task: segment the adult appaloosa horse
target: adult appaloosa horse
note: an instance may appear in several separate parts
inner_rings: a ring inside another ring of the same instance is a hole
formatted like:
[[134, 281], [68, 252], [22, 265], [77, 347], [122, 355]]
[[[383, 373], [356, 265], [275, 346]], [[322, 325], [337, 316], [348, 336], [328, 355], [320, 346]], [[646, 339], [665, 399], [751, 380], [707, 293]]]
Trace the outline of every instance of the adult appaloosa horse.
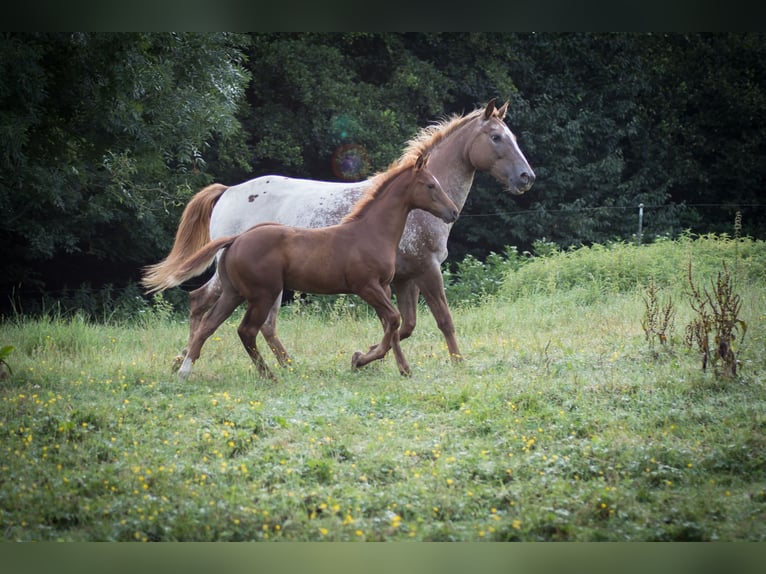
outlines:
[[[270, 221], [301, 227], [321, 227], [336, 224], [347, 214], [371, 184], [371, 179], [356, 183], [326, 182], [267, 175], [230, 187], [215, 183], [197, 193], [184, 210], [172, 250], [164, 261], [147, 268], [142, 284], [153, 290], [174, 273], [180, 262], [213, 239], [240, 233], [258, 223]], [[422, 129], [407, 145], [398, 162], [405, 163], [424, 153], [429, 153], [429, 168], [441, 183], [446, 193], [461, 210], [465, 203], [477, 170], [490, 173], [512, 194], [519, 195], [529, 190], [536, 178], [517, 142], [516, 138], [504, 121], [509, 102], [496, 109], [494, 98], [485, 106], [463, 116], [454, 116]], [[447, 255], [447, 242], [452, 225], [422, 211], [410, 213], [397, 253], [396, 270], [392, 285], [402, 317], [400, 339], [408, 338], [415, 328], [418, 297], [422, 294], [445, 338], [450, 357], [454, 360], [462, 359], [445, 294], [441, 266]], [[190, 293], [190, 336], [221, 294], [221, 283], [217, 271], [206, 284]], [[280, 363], [286, 358], [286, 352], [276, 333], [276, 316], [281, 300], [280, 295], [261, 330]], [[180, 365], [186, 353], [176, 359], [176, 365]]]
[[174, 274], [155, 290], [160, 290], [178, 285], [208, 268], [221, 249], [217, 269], [221, 284], [221, 294], [191, 336], [188, 352], [179, 371], [181, 377], [186, 378], [199, 355], [203, 344], [243, 301], [247, 301], [247, 308], [238, 331], [241, 341], [262, 377], [275, 378], [257, 349], [256, 337], [284, 288], [319, 294], [352, 293], [358, 295], [375, 309], [384, 329], [383, 339], [366, 353], [356, 352], [352, 358], [352, 367], [357, 368], [377, 359], [382, 359], [393, 345], [399, 370], [404, 375], [410, 374], [410, 369], [399, 344], [400, 313], [392, 306], [390, 284], [394, 277], [398, 247], [409, 213], [417, 209], [424, 210], [448, 224], [458, 219], [458, 209], [426, 166], [426, 160], [420, 155], [416, 161], [400, 164], [374, 178], [366, 193], [339, 225], [317, 228], [292, 227], [274, 223], [262, 223], [239, 235], [215, 240], [181, 263]]

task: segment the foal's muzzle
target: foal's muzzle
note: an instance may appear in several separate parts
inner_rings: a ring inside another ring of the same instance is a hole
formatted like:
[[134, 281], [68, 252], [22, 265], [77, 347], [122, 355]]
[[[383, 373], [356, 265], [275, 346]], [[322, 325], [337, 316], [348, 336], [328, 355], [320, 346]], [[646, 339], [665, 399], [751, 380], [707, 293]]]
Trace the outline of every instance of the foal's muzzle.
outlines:
[[459, 214], [458, 210], [453, 209], [446, 212], [442, 215], [442, 220], [446, 223], [454, 223], [458, 218]]

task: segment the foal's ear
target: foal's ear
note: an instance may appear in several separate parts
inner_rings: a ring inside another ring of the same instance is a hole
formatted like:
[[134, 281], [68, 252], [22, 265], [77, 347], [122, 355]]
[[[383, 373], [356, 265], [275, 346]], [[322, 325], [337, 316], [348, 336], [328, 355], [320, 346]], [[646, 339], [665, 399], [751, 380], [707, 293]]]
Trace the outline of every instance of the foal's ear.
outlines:
[[426, 166], [428, 159], [428, 155], [420, 154], [422, 155], [419, 155], [416, 161], [415, 168], [416, 170], [420, 170], [424, 168]]
[[506, 115], [509, 104], [509, 101], [507, 101], [497, 110], [497, 114], [500, 119], [504, 119]]
[[495, 110], [495, 104], [496, 98], [493, 98], [488, 102], [484, 112], [484, 119], [486, 120], [492, 117]]

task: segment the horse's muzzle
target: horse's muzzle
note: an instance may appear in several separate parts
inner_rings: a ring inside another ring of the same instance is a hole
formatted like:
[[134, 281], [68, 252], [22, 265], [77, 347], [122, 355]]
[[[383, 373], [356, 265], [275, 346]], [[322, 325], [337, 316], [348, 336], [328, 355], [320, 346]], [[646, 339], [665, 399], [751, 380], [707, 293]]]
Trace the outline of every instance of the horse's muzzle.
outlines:
[[513, 195], [521, 195], [530, 189], [534, 183], [536, 177], [533, 171], [523, 172], [516, 177], [511, 179], [511, 184], [508, 189]]

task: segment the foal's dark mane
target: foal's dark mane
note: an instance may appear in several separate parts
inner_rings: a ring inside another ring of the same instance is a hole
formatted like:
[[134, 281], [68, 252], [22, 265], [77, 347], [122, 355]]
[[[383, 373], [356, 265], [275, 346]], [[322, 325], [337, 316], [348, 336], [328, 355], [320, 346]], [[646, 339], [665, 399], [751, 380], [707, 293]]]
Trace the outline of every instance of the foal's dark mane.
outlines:
[[376, 200], [379, 195], [398, 177], [406, 171], [415, 169], [415, 160], [411, 160], [399, 165], [393, 165], [387, 171], [377, 174], [371, 178], [372, 184], [365, 193], [363, 197], [354, 205], [351, 212], [342, 219], [341, 223], [346, 223], [354, 221], [363, 216], [370, 204]]

